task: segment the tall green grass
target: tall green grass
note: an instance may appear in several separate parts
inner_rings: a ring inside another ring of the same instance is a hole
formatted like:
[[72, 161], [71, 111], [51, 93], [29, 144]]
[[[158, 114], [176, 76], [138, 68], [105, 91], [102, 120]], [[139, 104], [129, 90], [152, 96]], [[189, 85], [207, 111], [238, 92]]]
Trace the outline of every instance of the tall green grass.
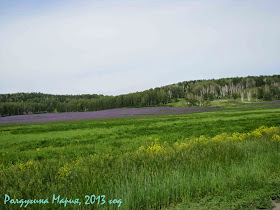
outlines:
[[[198, 208], [193, 204], [203, 202], [207, 206], [205, 199], [223, 198], [224, 200], [215, 204], [213, 208], [270, 208], [269, 199], [280, 197], [280, 140], [278, 127], [263, 127], [256, 129], [262, 124], [279, 126], [279, 109], [270, 110], [237, 112], [233, 111], [194, 114], [190, 115], [135, 119], [89, 121], [6, 126], [0, 127], [1, 139], [1, 160], [0, 167], [1, 209], [18, 208], [18, 205], [3, 205], [4, 193], [13, 198], [22, 198], [26, 199], [43, 198], [51, 199], [53, 194], [74, 199], [79, 197], [82, 202], [86, 202], [85, 195], [106, 195], [106, 199], [122, 199], [121, 209], [152, 209], [167, 208], [171, 206], [184, 209], [189, 208]], [[63, 207], [57, 204], [29, 205], [29, 208], [40, 208], [51, 209]], [[249, 195], [259, 191], [263, 189], [264, 200], [257, 202], [258, 197], [247, 199]], [[68, 204], [68, 208], [92, 209], [99, 207], [95, 204], [89, 206]], [[106, 203], [98, 208], [105, 209], [118, 209], [117, 205], [110, 205]]]

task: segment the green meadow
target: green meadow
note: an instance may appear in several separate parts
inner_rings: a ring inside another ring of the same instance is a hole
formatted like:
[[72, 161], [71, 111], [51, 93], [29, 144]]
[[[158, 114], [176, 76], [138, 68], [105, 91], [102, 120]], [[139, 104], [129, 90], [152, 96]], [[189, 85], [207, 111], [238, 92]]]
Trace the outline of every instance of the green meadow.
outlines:
[[18, 209], [20, 204], [4, 203], [5, 194], [9, 195], [10, 199], [42, 199], [48, 198], [49, 204], [28, 204], [28, 209], [65, 209], [64, 204], [52, 203], [53, 194], [60, 195], [60, 199], [79, 199], [82, 205], [70, 203], [66, 205], [66, 209], [245, 209], [272, 208], [272, 200], [280, 200], [280, 108], [263, 107], [254, 107], [250, 109], [246, 105], [245, 109], [234, 109], [210, 112], [139, 118], [111, 119], [15, 125], [0, 125], [0, 209]]
[[[260, 100], [257, 103], [255, 100], [249, 101], [246, 98], [242, 103], [241, 99], [221, 99], [217, 100], [212, 100], [207, 103], [205, 101], [204, 106], [211, 107], [216, 107], [233, 109], [260, 109], [271, 108], [275, 108], [279, 107], [279, 104], [270, 104]], [[185, 99], [179, 98], [177, 100], [173, 99], [172, 102], [169, 103], [163, 106], [182, 107], [187, 107], [189, 106], [186, 101]]]

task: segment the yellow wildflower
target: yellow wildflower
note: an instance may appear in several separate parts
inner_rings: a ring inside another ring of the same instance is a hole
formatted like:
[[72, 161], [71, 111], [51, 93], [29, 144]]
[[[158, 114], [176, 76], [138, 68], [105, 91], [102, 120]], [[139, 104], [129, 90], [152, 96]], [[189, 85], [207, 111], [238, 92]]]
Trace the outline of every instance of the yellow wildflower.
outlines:
[[146, 149], [144, 148], [146, 147], [142, 146], [140, 147], [139, 147], [138, 151], [144, 151]]
[[179, 146], [179, 149], [182, 150], [188, 148], [190, 144], [185, 143], [181, 143]]
[[272, 140], [274, 142], [280, 142], [280, 136], [278, 135], [273, 135]]
[[146, 151], [152, 153], [159, 153], [164, 151], [164, 148], [162, 146], [155, 142], [156, 143], [152, 143], [152, 145], [147, 148]]
[[209, 139], [207, 138], [203, 135], [199, 136], [201, 137], [195, 139], [195, 142], [208, 142]]
[[225, 133], [221, 133], [223, 134], [217, 135], [210, 140], [217, 141], [223, 141], [227, 138], [227, 134]]
[[57, 177], [61, 179], [64, 179], [68, 177], [69, 175], [70, 177], [71, 171], [69, 168], [69, 164], [67, 162], [65, 165], [58, 170], [58, 175]]
[[38, 167], [33, 163], [35, 162], [29, 161], [28, 162], [19, 164], [18, 169], [19, 167], [20, 171], [25, 171], [23, 170], [34, 168], [36, 170], [38, 170]]

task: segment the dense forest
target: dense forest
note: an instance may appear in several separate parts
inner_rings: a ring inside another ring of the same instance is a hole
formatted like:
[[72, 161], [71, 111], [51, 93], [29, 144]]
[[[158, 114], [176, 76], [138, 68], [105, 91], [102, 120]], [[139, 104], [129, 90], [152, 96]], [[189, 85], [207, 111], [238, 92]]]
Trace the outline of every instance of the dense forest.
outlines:
[[280, 75], [274, 75], [272, 76], [255, 76], [241, 77], [206, 80], [201, 80], [187, 81], [134, 93], [127, 94], [116, 96], [107, 96], [94, 94], [90, 95], [55, 95], [39, 93], [26, 93], [4, 94], [0, 94], [0, 115], [4, 116], [28, 114], [41, 113], [60, 112], [93, 111], [116, 108], [129, 107], [154, 106], [166, 105], [173, 100], [178, 100], [178, 98], [185, 98], [188, 105], [191, 106], [207, 106], [211, 100], [220, 99], [238, 99], [252, 101], [264, 100], [268, 101], [280, 98]]

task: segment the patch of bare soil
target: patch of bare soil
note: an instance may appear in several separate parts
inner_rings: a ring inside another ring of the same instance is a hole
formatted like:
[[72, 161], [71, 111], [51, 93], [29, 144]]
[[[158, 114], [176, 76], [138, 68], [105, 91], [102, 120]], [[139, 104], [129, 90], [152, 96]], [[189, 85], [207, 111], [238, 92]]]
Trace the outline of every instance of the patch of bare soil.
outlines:
[[280, 203], [274, 200], [273, 199], [272, 203], [275, 207], [274, 206], [273, 210], [280, 210]]

